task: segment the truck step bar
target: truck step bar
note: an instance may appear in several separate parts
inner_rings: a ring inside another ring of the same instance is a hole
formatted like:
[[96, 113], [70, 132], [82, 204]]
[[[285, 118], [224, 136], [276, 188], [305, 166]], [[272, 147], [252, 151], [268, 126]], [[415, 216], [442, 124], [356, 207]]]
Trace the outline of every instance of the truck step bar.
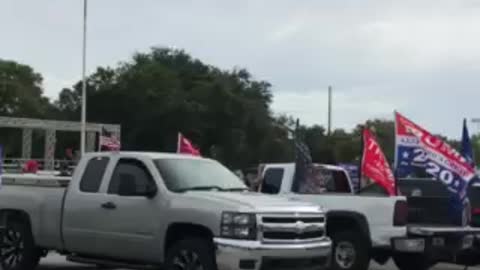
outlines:
[[138, 270], [155, 270], [159, 269], [159, 266], [139, 264], [124, 262], [113, 260], [99, 259], [97, 258], [85, 257], [77, 255], [71, 255], [67, 256], [67, 261], [83, 264], [98, 265], [115, 268], [140, 269]]

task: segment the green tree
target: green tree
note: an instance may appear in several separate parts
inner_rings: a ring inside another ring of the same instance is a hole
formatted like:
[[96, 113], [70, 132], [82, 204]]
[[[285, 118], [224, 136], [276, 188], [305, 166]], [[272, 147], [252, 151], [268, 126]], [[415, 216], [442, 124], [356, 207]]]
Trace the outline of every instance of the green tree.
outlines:
[[30, 66], [25, 65], [12, 61], [4, 60], [0, 59], [0, 114], [4, 116], [21, 117], [45, 117], [49, 111], [49, 102], [47, 98], [43, 96], [42, 83], [42, 78], [40, 74], [35, 72]]
[[[100, 68], [88, 78], [87, 91], [87, 121], [110, 123], [120, 123], [122, 127], [122, 143], [124, 149], [167, 151], [175, 151], [177, 132], [182, 132], [201, 148], [202, 152], [206, 155], [214, 154], [219, 160], [232, 167], [244, 167], [266, 160], [284, 161], [291, 152], [286, 135], [279, 130], [270, 110], [270, 104], [272, 99], [271, 86], [268, 82], [254, 80], [248, 71], [241, 69], [226, 71], [205, 64], [182, 51], [154, 47], [149, 53], [136, 53], [131, 60], [123, 63], [114, 68]], [[79, 119], [81, 84], [77, 83], [72, 89], [64, 89], [55, 104], [57, 109], [63, 116], [72, 120]]]
[[[16, 117], [48, 118], [53, 116], [53, 111], [48, 99], [43, 96], [42, 81], [42, 76], [38, 73], [34, 71], [32, 67], [12, 61], [0, 59], [0, 115], [5, 116]], [[0, 143], [5, 146], [5, 151], [8, 156], [20, 156], [21, 146], [21, 131], [12, 129], [3, 129], [0, 135]], [[34, 141], [40, 139], [37, 133], [35, 134]]]

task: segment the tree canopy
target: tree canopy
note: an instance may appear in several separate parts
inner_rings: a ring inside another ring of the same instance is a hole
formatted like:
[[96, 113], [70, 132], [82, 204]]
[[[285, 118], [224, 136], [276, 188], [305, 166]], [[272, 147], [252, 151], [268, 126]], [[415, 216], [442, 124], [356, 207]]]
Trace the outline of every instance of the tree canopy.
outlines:
[[[87, 118], [88, 122], [117, 123], [122, 125], [122, 148], [128, 150], [161, 151], [175, 152], [177, 133], [181, 132], [200, 147], [202, 154], [219, 160], [231, 168], [243, 168], [263, 162], [288, 162], [294, 159], [293, 143], [288, 130], [294, 128], [296, 122], [288, 115], [276, 115], [271, 111], [272, 87], [269, 82], [255, 79], [246, 69], [221, 70], [192, 57], [184, 51], [153, 47], [149, 52], [137, 53], [129, 60], [112, 67], [99, 67], [87, 79]], [[79, 121], [81, 104], [81, 81], [60, 91], [58, 98], [52, 102], [43, 96], [41, 75], [28, 66], [11, 61], [0, 60], [0, 115], [11, 116], [44, 118]], [[323, 163], [358, 162], [361, 156], [361, 124], [350, 131], [335, 129], [329, 137], [323, 126], [299, 126], [304, 139], [311, 150], [314, 161]], [[374, 119], [366, 122], [374, 131], [389, 160], [393, 161], [394, 141], [394, 121]], [[73, 147], [78, 149], [78, 135], [58, 140], [57, 148]], [[17, 135], [0, 136], [1, 143], [12, 145]], [[480, 156], [480, 145], [475, 144], [475, 150]], [[18, 152], [11, 150], [12, 155]]]

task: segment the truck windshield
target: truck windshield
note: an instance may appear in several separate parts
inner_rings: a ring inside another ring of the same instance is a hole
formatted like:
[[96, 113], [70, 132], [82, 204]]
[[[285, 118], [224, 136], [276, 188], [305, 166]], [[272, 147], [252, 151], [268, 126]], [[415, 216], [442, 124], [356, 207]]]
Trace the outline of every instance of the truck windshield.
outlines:
[[183, 159], [157, 159], [155, 163], [164, 181], [166, 186], [170, 191], [177, 192], [181, 192], [189, 190], [211, 190], [228, 191], [247, 190], [247, 188], [243, 182], [232, 172], [217, 162], [209, 160]]

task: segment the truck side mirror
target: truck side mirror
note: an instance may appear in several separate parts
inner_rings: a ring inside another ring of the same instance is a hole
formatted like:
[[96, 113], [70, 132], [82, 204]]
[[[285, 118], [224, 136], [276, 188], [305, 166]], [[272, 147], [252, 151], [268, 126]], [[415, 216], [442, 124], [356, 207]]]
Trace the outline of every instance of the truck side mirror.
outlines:
[[156, 196], [158, 192], [158, 189], [155, 183], [153, 182], [149, 182], [147, 185], [146, 190], [144, 195], [148, 198], [152, 198]]

